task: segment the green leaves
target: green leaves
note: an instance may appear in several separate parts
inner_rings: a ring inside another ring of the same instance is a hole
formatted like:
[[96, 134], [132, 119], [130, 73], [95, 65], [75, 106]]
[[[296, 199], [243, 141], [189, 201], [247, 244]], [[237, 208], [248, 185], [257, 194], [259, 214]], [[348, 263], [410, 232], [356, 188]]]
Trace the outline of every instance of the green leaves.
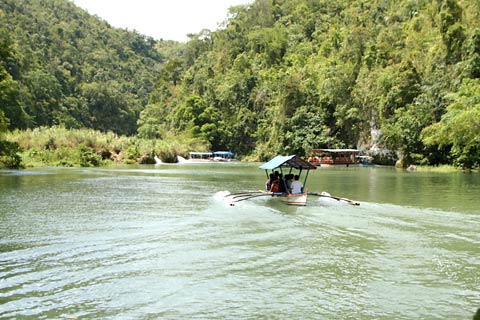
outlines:
[[[400, 151], [408, 162], [436, 164], [453, 158], [463, 166], [475, 166], [478, 149], [478, 102], [471, 102], [478, 93], [476, 81], [480, 74], [480, 9], [475, 1], [442, 0], [394, 1], [258, 0], [249, 5], [231, 8], [228, 18], [219, 30], [191, 34], [189, 43], [156, 42], [139, 34], [111, 28], [105, 23], [83, 12], [67, 1], [45, 2], [2, 0], [0, 7], [9, 19], [0, 30], [0, 127], [20, 128], [46, 124], [59, 124], [69, 127], [91, 127], [104, 131], [139, 135], [143, 138], [162, 139], [175, 135], [198, 142], [200, 148], [228, 149], [238, 154], [263, 158], [279, 153], [306, 154], [312, 147], [348, 147], [367, 148], [374, 146]], [[442, 155], [445, 151], [451, 152], [450, 158]]]
[[[468, 24], [475, 25], [475, 6], [450, 0], [436, 2], [426, 1], [369, 2], [361, 1], [309, 1], [305, 0], [277, 1], [259, 0], [248, 6], [235, 7], [222, 29], [209, 33], [192, 36], [178, 82], [168, 77], [168, 91], [164, 85], [154, 94], [157, 123], [151, 122], [151, 129], [158, 125], [170, 129], [185, 131], [209, 141], [214, 148], [225, 147], [239, 153], [256, 154], [259, 158], [278, 153], [291, 153], [306, 154], [311, 147], [359, 147], [375, 145], [400, 151], [409, 162], [437, 161], [446, 157], [430, 157], [420, 136], [421, 130], [439, 120], [446, 107], [443, 97], [455, 90], [463, 75], [477, 75], [478, 36]], [[462, 21], [465, 7], [469, 9], [468, 21]], [[468, 49], [463, 56], [459, 54], [464, 46]]]
[[22, 151], [18, 143], [0, 140], [0, 168], [3, 167], [17, 169], [22, 167], [22, 160], [19, 154]]
[[[113, 130], [118, 133], [131, 134], [136, 133], [136, 121], [140, 112], [147, 103], [149, 95], [158, 74], [158, 66], [162, 58], [157, 48], [157, 42], [135, 32], [111, 28], [106, 22], [88, 14], [68, 1], [29, 1], [1, 0], [0, 8], [0, 106], [9, 120], [11, 129], [60, 124], [69, 127], [93, 127], [103, 130]], [[175, 73], [170, 77], [175, 80]], [[158, 47], [165, 48], [159, 43]]]
[[422, 133], [423, 140], [426, 145], [436, 145], [440, 148], [451, 145], [451, 153], [455, 163], [459, 166], [466, 168], [480, 167], [480, 79], [465, 79], [459, 88], [458, 92], [450, 94], [447, 98], [451, 101], [447, 108], [446, 113], [442, 116], [441, 121], [434, 124], [424, 129]]
[[135, 133], [135, 114], [132, 108], [134, 101], [130, 99], [129, 95], [125, 94], [120, 88], [120, 84], [115, 81], [107, 82], [94, 82], [82, 84], [81, 89], [82, 94], [85, 98], [87, 110], [88, 110], [92, 127], [104, 132], [109, 131], [113, 131], [117, 133], [124, 132], [130, 134]]

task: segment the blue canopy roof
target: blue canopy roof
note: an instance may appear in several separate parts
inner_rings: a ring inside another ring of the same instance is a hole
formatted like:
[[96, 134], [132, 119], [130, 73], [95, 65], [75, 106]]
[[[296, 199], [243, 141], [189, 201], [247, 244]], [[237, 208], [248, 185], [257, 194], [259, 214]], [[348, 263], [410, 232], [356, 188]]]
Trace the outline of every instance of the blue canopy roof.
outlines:
[[295, 155], [291, 155], [287, 156], [277, 156], [271, 160], [265, 163], [258, 168], [268, 170], [273, 170], [280, 167], [292, 167], [298, 169], [310, 169], [315, 170], [316, 166], [306, 161]]
[[229, 157], [233, 157], [233, 153], [229, 151], [217, 151], [213, 152], [214, 155], [225, 156]]

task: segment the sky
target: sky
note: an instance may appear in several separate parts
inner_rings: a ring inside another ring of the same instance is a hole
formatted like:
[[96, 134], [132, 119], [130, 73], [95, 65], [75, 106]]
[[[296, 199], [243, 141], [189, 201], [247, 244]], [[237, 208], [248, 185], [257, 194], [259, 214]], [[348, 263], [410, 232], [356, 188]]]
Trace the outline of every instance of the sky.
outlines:
[[188, 40], [187, 34], [192, 33], [198, 33], [203, 29], [216, 30], [219, 23], [223, 22], [227, 16], [229, 7], [244, 4], [251, 4], [255, 0], [72, 0], [76, 5], [93, 15], [97, 15], [114, 27], [123, 28], [130, 30], [135, 30], [144, 35], [152, 37], [157, 40], [174, 40], [184, 42]]

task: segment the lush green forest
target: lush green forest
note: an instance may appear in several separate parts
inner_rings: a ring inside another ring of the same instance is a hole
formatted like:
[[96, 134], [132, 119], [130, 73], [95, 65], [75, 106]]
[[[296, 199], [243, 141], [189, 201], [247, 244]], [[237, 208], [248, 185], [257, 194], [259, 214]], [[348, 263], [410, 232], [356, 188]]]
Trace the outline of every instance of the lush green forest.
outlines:
[[0, 75], [2, 82], [2, 110], [9, 120], [11, 128], [30, 128], [40, 126], [62, 125], [72, 128], [89, 127], [104, 131], [110, 130], [118, 133], [131, 134], [136, 133], [136, 121], [152, 90], [163, 58], [156, 47], [156, 42], [137, 33], [112, 28], [106, 23], [76, 7], [71, 2], [62, 0], [29, 0], [25, 1], [3, 0], [0, 3], [0, 30], [2, 67]]
[[366, 149], [398, 151], [405, 164], [412, 163], [430, 164], [451, 163], [466, 167], [479, 166], [479, 122], [480, 30], [479, 1], [363, 1], [257, 0], [252, 5], [231, 8], [229, 20], [221, 31], [202, 33], [188, 43], [184, 62], [169, 61], [169, 68], [179, 67], [180, 73], [164, 72], [150, 103], [140, 115], [139, 135], [161, 138], [163, 132], [171, 130], [190, 130], [192, 134], [202, 136], [217, 148], [233, 148], [242, 154], [253, 152], [262, 160], [278, 153], [306, 154], [311, 147], [355, 147]]
[[[45, 129], [54, 126], [72, 129], [91, 128], [101, 132], [132, 136], [136, 134], [139, 115], [146, 105], [153, 90], [163, 63], [182, 53], [182, 44], [171, 41], [156, 41], [132, 31], [113, 28], [106, 22], [88, 13], [66, 0], [1, 0], [0, 5], [0, 139], [0, 163], [16, 167], [21, 161], [17, 152], [33, 146], [23, 140], [26, 133], [19, 130], [17, 135], [8, 135], [10, 142], [4, 139], [6, 130], [42, 128], [36, 134], [46, 133], [50, 135], [65, 131]], [[33, 150], [27, 150], [24, 158], [40, 149], [49, 150], [47, 145], [35, 145]], [[87, 139], [92, 147], [96, 146], [95, 139]], [[71, 160], [54, 162], [61, 164]], [[63, 137], [49, 137], [54, 140]]]
[[400, 159], [403, 164], [452, 164], [465, 168], [480, 167], [480, 5], [479, 1], [435, 0], [336, 0], [257, 0], [251, 5], [232, 7], [224, 25], [217, 31], [206, 30], [191, 36], [186, 44], [157, 41], [130, 31], [111, 28], [107, 23], [86, 13], [66, 0], [2, 0], [0, 7], [0, 127], [11, 130], [57, 125], [67, 128], [87, 128], [127, 135], [136, 134], [139, 139], [162, 140], [176, 136], [203, 142], [210, 148], [231, 150], [238, 155], [263, 160], [280, 153], [307, 155], [310, 148], [359, 148], [390, 161]]

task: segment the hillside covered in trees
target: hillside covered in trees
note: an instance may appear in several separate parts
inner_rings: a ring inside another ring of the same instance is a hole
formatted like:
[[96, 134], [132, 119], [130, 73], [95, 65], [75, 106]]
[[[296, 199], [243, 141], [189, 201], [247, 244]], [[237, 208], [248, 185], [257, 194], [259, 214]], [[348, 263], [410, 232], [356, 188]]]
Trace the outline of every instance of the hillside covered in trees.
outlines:
[[333, 147], [386, 148], [400, 152], [406, 163], [436, 164], [453, 162], [466, 167], [479, 164], [479, 128], [480, 24], [478, 1], [425, 1], [399, 1], [257, 0], [252, 5], [231, 8], [229, 19], [223, 29], [211, 33], [205, 32], [188, 42], [184, 62], [169, 61], [168, 66], [177, 73], [165, 70], [149, 105], [141, 114], [139, 132], [143, 136], [162, 137], [162, 132], [172, 130], [189, 130], [195, 135], [201, 135], [217, 148], [232, 148], [241, 153], [255, 152], [259, 158], [267, 158], [277, 153], [304, 154], [312, 147]]
[[156, 41], [133, 32], [110, 28], [108, 24], [86, 13], [66, 0], [3, 0], [0, 4], [0, 124], [11, 129], [60, 124], [68, 128], [86, 127], [130, 135], [136, 133], [139, 138], [161, 140], [168, 136], [177, 135], [200, 139], [214, 149], [229, 149], [240, 155], [262, 160], [277, 154], [307, 154], [310, 148], [361, 148], [379, 155], [391, 150], [406, 164], [452, 164], [467, 168], [480, 167], [480, 3], [474, 0], [395, 0], [257, 0], [251, 5], [232, 7], [222, 28], [193, 35], [185, 45]]
[[9, 118], [9, 128], [29, 128], [43, 126], [61, 125], [71, 128], [85, 127], [125, 134], [136, 134], [136, 122], [140, 112], [146, 104], [157, 77], [160, 65], [164, 58], [158, 49], [156, 41], [134, 32], [110, 27], [107, 23], [77, 7], [73, 3], [63, 0], [1, 0], [0, 5], [0, 55], [2, 63], [0, 67], [1, 92], [0, 101], [4, 115]]

